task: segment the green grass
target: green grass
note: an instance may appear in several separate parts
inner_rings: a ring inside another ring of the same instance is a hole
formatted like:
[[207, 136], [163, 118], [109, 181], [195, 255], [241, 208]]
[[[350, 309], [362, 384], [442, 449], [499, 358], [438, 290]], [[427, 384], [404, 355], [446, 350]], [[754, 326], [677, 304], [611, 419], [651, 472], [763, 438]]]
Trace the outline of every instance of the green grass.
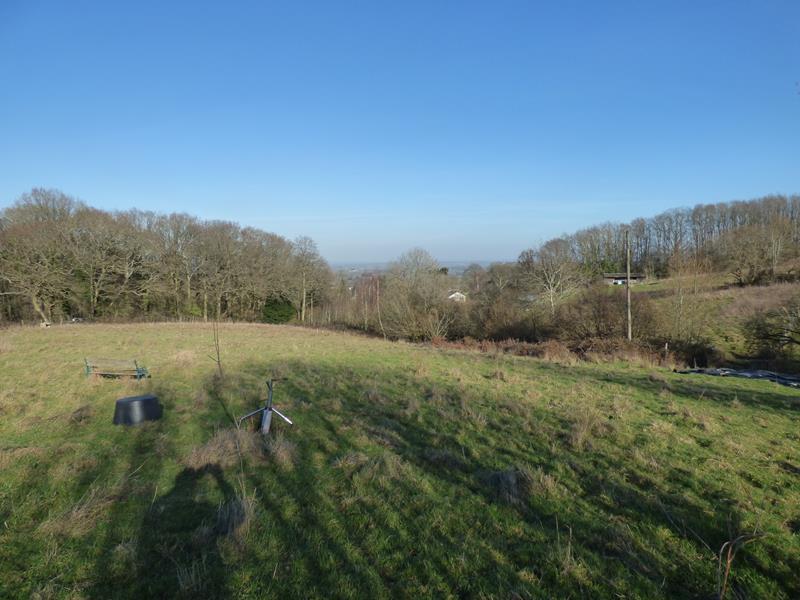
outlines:
[[[800, 400], [796, 392], [770, 383], [679, 375], [621, 364], [564, 366], [532, 359], [440, 350], [349, 335], [277, 326], [229, 325], [220, 327], [224, 380], [215, 380], [210, 325], [149, 324], [119, 326], [85, 325], [0, 331], [0, 596], [81, 598], [204, 597], [310, 597], [685, 598], [714, 597], [717, 587], [717, 551], [737, 534], [756, 531], [766, 534], [737, 552], [728, 589], [755, 599], [800, 597]], [[266, 446], [255, 434], [233, 432], [227, 413], [239, 415], [258, 406], [266, 376], [288, 377], [277, 385], [275, 403], [296, 421], [292, 428], [279, 423]], [[166, 409], [163, 420], [129, 428], [111, 425], [115, 398], [149, 391], [158, 393]], [[85, 355], [139, 359], [154, 376], [144, 383], [85, 379], [81, 366]]]

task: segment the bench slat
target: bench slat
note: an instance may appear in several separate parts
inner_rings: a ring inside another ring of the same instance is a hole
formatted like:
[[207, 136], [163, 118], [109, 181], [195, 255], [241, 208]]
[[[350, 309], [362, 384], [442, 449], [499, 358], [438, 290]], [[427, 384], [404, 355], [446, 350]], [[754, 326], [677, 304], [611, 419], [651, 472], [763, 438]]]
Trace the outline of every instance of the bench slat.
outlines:
[[95, 359], [87, 358], [85, 360], [89, 366], [96, 367], [102, 366], [115, 367], [123, 367], [136, 368], [136, 360], [118, 359]]
[[132, 359], [117, 359], [89, 358], [85, 358], [86, 372], [87, 376], [91, 375], [108, 376], [130, 376], [139, 379], [149, 377], [149, 373], [147, 369], [138, 365], [137, 361]]

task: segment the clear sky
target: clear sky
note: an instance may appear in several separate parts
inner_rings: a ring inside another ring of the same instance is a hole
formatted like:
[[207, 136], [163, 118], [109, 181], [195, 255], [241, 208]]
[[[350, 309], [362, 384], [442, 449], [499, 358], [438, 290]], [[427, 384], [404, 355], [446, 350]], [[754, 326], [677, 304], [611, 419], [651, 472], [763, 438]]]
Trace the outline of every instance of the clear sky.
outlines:
[[203, 218], [233, 220], [288, 236], [311, 235], [331, 261], [376, 261], [390, 259], [412, 246], [422, 246], [442, 260], [509, 259], [536, 242], [595, 223], [651, 215], [672, 207], [800, 191], [800, 4], [797, 0], [576, 2], [434, 1], [148, 2], [0, 0], [0, 207], [34, 186], [54, 187], [100, 208], [188, 212]]

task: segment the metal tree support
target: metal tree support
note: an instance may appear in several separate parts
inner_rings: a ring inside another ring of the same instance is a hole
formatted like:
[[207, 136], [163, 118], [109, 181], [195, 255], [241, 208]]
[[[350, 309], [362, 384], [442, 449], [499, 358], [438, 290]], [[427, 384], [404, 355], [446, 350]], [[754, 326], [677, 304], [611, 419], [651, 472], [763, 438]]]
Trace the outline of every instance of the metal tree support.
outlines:
[[273, 406], [273, 390], [274, 382], [281, 380], [270, 378], [267, 382], [268, 395], [264, 407], [256, 410], [242, 417], [238, 420], [238, 425], [241, 426], [241, 422], [258, 414], [262, 415], [261, 419], [260, 430], [262, 435], [268, 434], [272, 419], [272, 413], [275, 413], [290, 425], [294, 423], [286, 416]]

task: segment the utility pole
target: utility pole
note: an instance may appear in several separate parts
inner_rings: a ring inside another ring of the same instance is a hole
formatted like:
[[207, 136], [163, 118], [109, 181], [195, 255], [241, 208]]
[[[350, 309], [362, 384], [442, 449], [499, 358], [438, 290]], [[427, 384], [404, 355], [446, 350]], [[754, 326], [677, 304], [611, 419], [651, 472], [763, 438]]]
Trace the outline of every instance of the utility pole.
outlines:
[[625, 233], [626, 247], [626, 286], [627, 320], [627, 338], [630, 342], [632, 339], [632, 324], [631, 301], [631, 291], [630, 287], [631, 283], [631, 260], [630, 237], [630, 228], [627, 228]]

